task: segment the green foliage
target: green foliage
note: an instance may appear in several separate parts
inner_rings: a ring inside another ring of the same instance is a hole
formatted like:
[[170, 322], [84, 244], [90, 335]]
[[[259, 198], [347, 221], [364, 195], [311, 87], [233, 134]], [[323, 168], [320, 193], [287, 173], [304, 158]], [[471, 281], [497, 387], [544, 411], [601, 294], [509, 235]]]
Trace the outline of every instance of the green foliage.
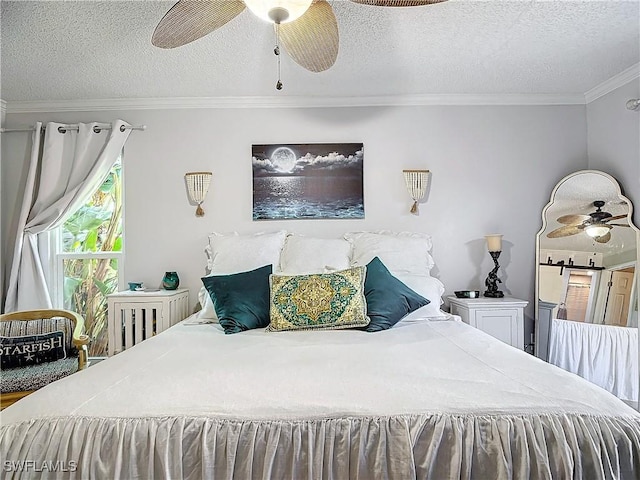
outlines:
[[[116, 291], [118, 286], [118, 259], [108, 258], [83, 258], [81, 259], [65, 259], [64, 264], [64, 307], [77, 312], [84, 316], [87, 333], [92, 339], [89, 350], [91, 356], [106, 356], [107, 344], [107, 306], [106, 295]], [[112, 170], [107, 178], [86, 204], [80, 207], [62, 226], [63, 251], [69, 253], [118, 252], [122, 251], [122, 236], [121, 167], [119, 162]]]
[[112, 251], [118, 251], [118, 252], [122, 251], [122, 236], [120, 235], [115, 239]]
[[72, 298], [77, 289], [79, 288], [82, 283], [82, 280], [78, 278], [69, 277], [65, 275], [64, 282], [64, 299]]
[[96, 229], [101, 226], [104, 222], [110, 219], [112, 213], [107, 205], [83, 205], [65, 222], [64, 227], [65, 233], [71, 234], [73, 239], [81, 241], [88, 232]]

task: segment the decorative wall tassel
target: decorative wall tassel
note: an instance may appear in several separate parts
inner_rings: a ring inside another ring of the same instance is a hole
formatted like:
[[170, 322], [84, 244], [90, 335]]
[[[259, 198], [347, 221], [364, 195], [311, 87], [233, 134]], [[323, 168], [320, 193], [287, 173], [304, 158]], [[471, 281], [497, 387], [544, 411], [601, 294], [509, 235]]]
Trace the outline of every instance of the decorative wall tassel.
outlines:
[[211, 180], [212, 174], [211, 172], [189, 172], [185, 174], [185, 179], [189, 198], [192, 202], [197, 204], [196, 217], [203, 217], [205, 212], [202, 207], [202, 203], [203, 203], [207, 194]]
[[410, 213], [417, 215], [419, 214], [418, 209], [418, 203], [425, 195], [429, 179], [429, 170], [403, 170], [406, 186], [409, 193], [414, 202], [410, 210]]

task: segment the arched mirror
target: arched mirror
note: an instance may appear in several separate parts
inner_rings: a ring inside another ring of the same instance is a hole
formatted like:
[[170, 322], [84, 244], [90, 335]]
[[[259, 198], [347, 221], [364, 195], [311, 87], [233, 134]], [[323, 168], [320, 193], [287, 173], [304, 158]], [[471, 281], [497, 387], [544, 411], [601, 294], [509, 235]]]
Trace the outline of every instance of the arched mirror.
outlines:
[[542, 230], [537, 234], [536, 317], [535, 345], [536, 356], [583, 377], [609, 391], [636, 408], [640, 379], [638, 368], [638, 306], [639, 290], [638, 259], [639, 231], [632, 223], [632, 204], [623, 194], [617, 181], [606, 173], [593, 170], [584, 170], [569, 175], [561, 180], [553, 190], [550, 201], [542, 212]]

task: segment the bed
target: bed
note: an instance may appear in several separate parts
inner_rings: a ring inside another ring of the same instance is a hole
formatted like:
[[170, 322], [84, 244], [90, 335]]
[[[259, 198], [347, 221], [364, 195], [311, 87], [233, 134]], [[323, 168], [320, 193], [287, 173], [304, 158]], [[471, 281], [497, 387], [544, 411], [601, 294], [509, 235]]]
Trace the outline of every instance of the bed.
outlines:
[[[95, 366], [43, 388], [0, 413], [0, 453], [6, 478], [337, 479], [605, 479], [637, 479], [640, 471], [640, 415], [611, 394], [582, 379], [501, 342], [439, 310], [440, 302], [433, 300], [432, 305], [419, 308], [388, 329], [372, 333], [356, 329], [279, 331], [256, 328], [229, 335], [223, 322], [215, 323], [199, 314]], [[398, 270], [409, 251], [395, 259], [377, 249], [376, 253]], [[210, 269], [228, 268], [218, 263], [217, 246], [210, 253]], [[351, 262], [359, 256], [351, 249]], [[414, 268], [415, 258], [404, 266]]]

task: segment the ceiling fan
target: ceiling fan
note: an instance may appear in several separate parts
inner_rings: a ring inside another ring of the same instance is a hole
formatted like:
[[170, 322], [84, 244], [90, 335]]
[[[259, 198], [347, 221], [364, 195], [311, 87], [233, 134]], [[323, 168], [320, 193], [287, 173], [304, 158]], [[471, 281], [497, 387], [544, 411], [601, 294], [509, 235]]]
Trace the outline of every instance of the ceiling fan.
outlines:
[[[236, 17], [248, 7], [251, 12], [260, 18], [275, 25], [276, 37], [276, 45], [274, 51], [279, 63], [279, 44], [281, 40], [289, 56], [302, 67], [312, 72], [320, 72], [328, 69], [336, 62], [339, 40], [337, 21], [331, 5], [324, 0], [179, 0], [164, 16], [156, 27], [152, 37], [152, 45], [162, 48], [175, 48], [192, 42], [218, 29]], [[447, 0], [350, 0], [359, 4], [390, 7], [420, 6], [439, 3]], [[283, 87], [279, 78], [276, 87], [279, 91]]]
[[611, 231], [614, 226], [625, 227], [629, 227], [629, 224], [615, 224], [609, 222], [626, 218], [627, 214], [614, 216], [610, 213], [602, 210], [605, 202], [601, 200], [597, 200], [591, 204], [597, 209], [588, 215], [580, 214], [572, 214], [561, 216], [556, 220], [565, 225], [558, 228], [547, 234], [547, 238], [559, 238], [574, 235], [583, 232], [594, 239], [597, 243], [607, 243], [611, 238]]

